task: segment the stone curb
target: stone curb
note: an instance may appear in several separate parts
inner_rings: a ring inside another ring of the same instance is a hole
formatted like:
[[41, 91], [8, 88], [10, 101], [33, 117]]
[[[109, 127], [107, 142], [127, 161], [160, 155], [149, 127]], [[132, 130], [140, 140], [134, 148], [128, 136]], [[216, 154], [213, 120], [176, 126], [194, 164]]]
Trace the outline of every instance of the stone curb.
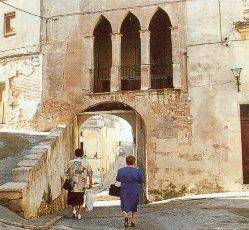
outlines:
[[231, 198], [231, 199], [235, 198], [239, 199], [240, 198], [249, 198], [249, 192], [245, 191], [247, 192], [233, 192], [215, 193], [207, 194], [191, 195], [187, 195], [182, 197], [178, 197], [165, 200], [154, 202], [150, 204], [152, 204], [156, 205], [157, 204], [161, 204], [168, 203], [174, 201], [186, 201], [197, 200], [214, 199], [227, 199]]
[[10, 226], [17, 227], [25, 229], [40, 230], [46, 230], [51, 229], [51, 227], [55, 224], [62, 218], [64, 217], [62, 216], [57, 216], [59, 217], [55, 217], [55, 218], [44, 225], [32, 225], [19, 223], [15, 222], [2, 219], [0, 219], [0, 223], [2, 223]]

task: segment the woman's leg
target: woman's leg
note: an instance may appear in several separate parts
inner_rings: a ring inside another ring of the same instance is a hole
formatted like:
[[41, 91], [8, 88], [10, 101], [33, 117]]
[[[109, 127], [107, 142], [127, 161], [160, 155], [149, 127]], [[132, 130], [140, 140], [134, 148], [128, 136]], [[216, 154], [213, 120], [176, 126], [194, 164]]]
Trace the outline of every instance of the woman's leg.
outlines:
[[81, 214], [83, 206], [84, 205], [79, 205], [78, 208], [78, 213]]
[[129, 226], [129, 220], [128, 213], [124, 211], [123, 210], [124, 216], [124, 226], [127, 227]]
[[81, 214], [83, 205], [79, 205], [77, 206], [78, 216], [79, 221], [81, 218]]
[[123, 210], [124, 217], [128, 217], [128, 213], [124, 211]]
[[76, 214], [77, 210], [76, 212], [76, 207], [74, 206], [72, 206], [73, 212], [73, 217], [76, 218]]
[[137, 218], [137, 212], [132, 212], [131, 222], [135, 224], [136, 224]]

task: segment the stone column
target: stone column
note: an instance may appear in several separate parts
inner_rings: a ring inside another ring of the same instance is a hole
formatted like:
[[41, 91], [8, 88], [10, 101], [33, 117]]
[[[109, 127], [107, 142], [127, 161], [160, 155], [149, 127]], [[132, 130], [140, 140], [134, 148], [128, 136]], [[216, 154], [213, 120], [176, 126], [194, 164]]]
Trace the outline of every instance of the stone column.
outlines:
[[180, 89], [182, 88], [181, 75], [182, 77], [181, 68], [182, 57], [180, 46], [180, 39], [179, 30], [177, 26], [173, 26], [171, 31], [172, 49], [172, 53], [173, 71], [173, 87], [176, 89]]
[[111, 92], [117, 91], [121, 90], [121, 74], [120, 70], [121, 62], [121, 40], [122, 34], [118, 33], [114, 33], [113, 35], [112, 33], [112, 59], [111, 78], [111, 84], [110, 89], [111, 87]]
[[151, 88], [150, 69], [150, 31], [148, 30], [142, 30], [140, 31], [141, 47], [141, 90], [147, 90]]
[[85, 65], [84, 70], [84, 89], [89, 91], [93, 92], [94, 77], [93, 73], [94, 69], [94, 37], [92, 36], [85, 36], [83, 40], [84, 44], [82, 45], [84, 45], [83, 50], [84, 48], [84, 61]]

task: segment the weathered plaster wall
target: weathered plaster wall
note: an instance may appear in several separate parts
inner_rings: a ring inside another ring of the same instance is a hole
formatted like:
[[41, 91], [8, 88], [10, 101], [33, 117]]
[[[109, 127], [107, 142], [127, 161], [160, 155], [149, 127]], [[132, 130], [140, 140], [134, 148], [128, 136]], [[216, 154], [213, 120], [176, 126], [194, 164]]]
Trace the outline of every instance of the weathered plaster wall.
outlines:
[[[224, 1], [226, 0], [216, 1], [203, 0], [201, 1], [189, 1], [187, 5], [188, 15], [188, 61], [189, 97], [191, 101], [191, 113], [193, 117], [193, 151], [197, 152], [202, 159], [200, 165], [196, 167], [194, 171], [199, 174], [199, 178], [204, 182], [204, 178], [209, 178], [207, 183], [217, 184], [222, 189], [232, 191], [236, 191], [246, 187], [242, 185], [242, 162], [239, 103], [248, 103], [248, 82], [247, 77], [249, 73], [247, 61], [249, 57], [247, 52], [249, 43], [235, 29], [234, 23], [243, 20], [243, 12], [242, 1]], [[243, 67], [241, 78], [241, 92], [237, 92], [237, 86], [233, 75], [230, 69], [236, 66]]]
[[[72, 105], [74, 99], [73, 95], [82, 93], [83, 87], [82, 73], [83, 57], [82, 24], [81, 27], [79, 21], [80, 15], [72, 14], [78, 12], [79, 5], [77, 0], [72, 4], [67, 1], [63, 1], [63, 7], [60, 7], [62, 3], [61, 1], [53, 1], [53, 5], [49, 0], [42, 0], [43, 16], [50, 17], [54, 16], [48, 23], [49, 32], [48, 41], [45, 46], [43, 46], [42, 52], [44, 56], [43, 73], [43, 96], [44, 100], [47, 100], [52, 109], [57, 100], [65, 101], [66, 110], [70, 110], [70, 103]], [[48, 115], [48, 123], [65, 112], [64, 107]], [[50, 127], [54, 127], [52, 122]], [[55, 15], [62, 15], [56, 17]]]
[[29, 127], [37, 111], [41, 101], [42, 91], [42, 55], [29, 55], [27, 56], [16, 57], [10, 58], [0, 59], [0, 81], [5, 83], [3, 99], [4, 113], [4, 117], [5, 127], [17, 127], [15, 128]]
[[[41, 15], [40, 6], [40, 0], [29, 1], [25, 0], [16, 1], [8, 0], [0, 4], [0, 24], [2, 28], [0, 32], [0, 81], [4, 86], [4, 91], [1, 103], [4, 111], [4, 124], [1, 126], [17, 128], [28, 127], [38, 108], [41, 101], [42, 83], [42, 55], [39, 54], [40, 50], [40, 34], [42, 20], [38, 15]], [[16, 15], [15, 26], [15, 35], [4, 37], [4, 14], [9, 13], [14, 11]], [[7, 5], [3, 3], [6, 3], [22, 9], [38, 16], [31, 15]]]

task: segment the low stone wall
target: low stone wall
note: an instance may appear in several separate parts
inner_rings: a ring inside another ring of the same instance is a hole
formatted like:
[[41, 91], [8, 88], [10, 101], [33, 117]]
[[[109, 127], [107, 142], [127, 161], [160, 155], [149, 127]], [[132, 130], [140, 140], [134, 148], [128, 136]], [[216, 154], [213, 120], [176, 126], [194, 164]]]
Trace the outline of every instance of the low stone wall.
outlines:
[[[66, 166], [71, 157], [73, 152], [71, 143], [72, 129], [70, 126], [60, 126], [51, 132], [46, 140], [33, 147], [25, 157], [18, 163], [18, 167], [12, 170], [12, 174], [14, 183], [26, 183], [25, 188], [22, 188], [22, 196], [17, 199], [13, 202], [13, 199], [9, 204], [9, 208], [15, 211], [20, 211], [25, 218], [32, 218], [57, 211], [65, 207], [65, 193], [62, 189], [62, 185], [64, 178]], [[18, 204], [19, 208], [16, 207], [13, 203]]]

